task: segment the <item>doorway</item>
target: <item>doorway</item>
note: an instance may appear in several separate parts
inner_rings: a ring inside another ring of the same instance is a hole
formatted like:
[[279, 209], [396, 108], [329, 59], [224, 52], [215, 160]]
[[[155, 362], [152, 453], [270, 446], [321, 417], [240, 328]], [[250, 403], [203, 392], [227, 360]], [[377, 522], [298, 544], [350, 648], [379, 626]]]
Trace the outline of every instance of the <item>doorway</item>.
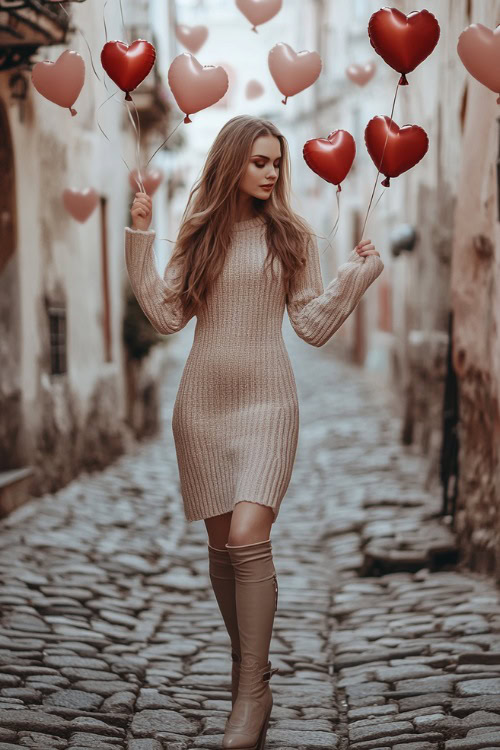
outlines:
[[21, 336], [19, 266], [17, 250], [17, 235], [16, 198], [14, 160], [10, 127], [4, 102], [0, 98], [0, 364], [0, 472], [16, 468], [22, 465], [21, 449], [22, 427], [21, 354]]

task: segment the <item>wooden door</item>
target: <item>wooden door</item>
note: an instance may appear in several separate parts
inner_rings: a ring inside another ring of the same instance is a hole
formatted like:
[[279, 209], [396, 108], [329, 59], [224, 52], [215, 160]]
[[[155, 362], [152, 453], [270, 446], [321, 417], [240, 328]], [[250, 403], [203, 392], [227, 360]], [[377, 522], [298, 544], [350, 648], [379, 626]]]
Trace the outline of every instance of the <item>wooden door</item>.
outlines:
[[22, 427], [21, 386], [20, 296], [18, 259], [16, 251], [17, 242], [16, 231], [16, 197], [13, 151], [9, 124], [4, 104], [0, 98], [0, 471], [16, 468], [21, 465], [20, 447]]

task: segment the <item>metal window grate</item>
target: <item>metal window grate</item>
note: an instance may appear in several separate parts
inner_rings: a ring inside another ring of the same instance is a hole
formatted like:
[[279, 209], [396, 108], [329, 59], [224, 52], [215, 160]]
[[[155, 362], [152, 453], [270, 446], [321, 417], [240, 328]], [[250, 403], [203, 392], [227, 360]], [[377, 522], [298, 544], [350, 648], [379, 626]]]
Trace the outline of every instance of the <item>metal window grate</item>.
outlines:
[[66, 335], [66, 309], [61, 306], [52, 306], [48, 308], [50, 345], [50, 371], [52, 375], [64, 374], [67, 372]]

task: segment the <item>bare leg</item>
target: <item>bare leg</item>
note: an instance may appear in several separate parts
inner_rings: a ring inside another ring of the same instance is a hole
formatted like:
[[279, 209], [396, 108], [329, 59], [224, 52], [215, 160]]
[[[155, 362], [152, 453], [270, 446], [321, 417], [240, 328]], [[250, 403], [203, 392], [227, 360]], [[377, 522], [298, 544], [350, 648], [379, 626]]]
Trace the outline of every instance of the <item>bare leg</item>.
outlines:
[[204, 520], [209, 540], [210, 545], [218, 549], [224, 549], [228, 539], [233, 511], [215, 516]]
[[255, 502], [243, 501], [238, 501], [235, 505], [230, 523], [228, 545], [233, 546], [238, 546], [250, 544], [269, 539], [271, 528], [274, 518], [274, 513], [272, 508]]

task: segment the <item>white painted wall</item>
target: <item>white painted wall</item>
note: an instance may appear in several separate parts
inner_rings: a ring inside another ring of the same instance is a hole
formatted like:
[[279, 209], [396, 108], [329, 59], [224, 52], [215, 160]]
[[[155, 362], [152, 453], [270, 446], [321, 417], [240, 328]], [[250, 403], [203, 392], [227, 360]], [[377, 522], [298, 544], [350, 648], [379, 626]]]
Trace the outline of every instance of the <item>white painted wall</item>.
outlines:
[[[107, 39], [132, 41], [124, 31], [118, 3], [108, 3], [104, 10], [104, 0], [88, 2], [71, 4], [73, 24], [82, 31], [90, 46], [99, 81], [93, 70], [87, 45], [79, 32], [69, 36], [66, 45], [40, 48], [35, 60], [56, 60], [65, 49], [75, 50], [84, 58], [86, 69], [85, 84], [74, 106], [78, 114], [74, 117], [66, 110], [42, 97], [32, 86], [29, 74], [25, 121], [21, 122], [17, 103], [10, 99], [8, 81], [12, 71], [0, 72], [0, 95], [6, 104], [12, 135], [15, 162], [18, 217], [18, 249], [21, 297], [21, 331], [22, 353], [21, 370], [24, 418], [27, 432], [33, 439], [40, 428], [40, 398], [45, 390], [62, 406], [56, 415], [62, 426], [66, 418], [63, 394], [66, 382], [70, 389], [79, 419], [85, 420], [90, 398], [100, 380], [109, 378], [116, 393], [118, 412], [114, 415], [118, 424], [125, 414], [122, 334], [123, 290], [126, 275], [123, 250], [124, 227], [130, 224], [130, 192], [127, 169], [121, 156], [131, 168], [135, 168], [135, 136], [123, 102], [124, 94], [120, 92], [108, 102], [104, 103], [117, 86], [104, 76], [100, 61], [101, 50], [106, 40], [103, 19], [104, 12], [107, 26]], [[79, 188], [92, 187], [107, 200], [108, 255], [113, 347], [112, 362], [106, 363], [102, 322], [103, 310], [101, 255], [101, 227], [99, 206], [84, 225], [77, 222], [64, 209], [61, 196], [65, 187]], [[48, 327], [45, 319], [44, 294], [56, 301], [59, 288], [67, 300], [68, 354], [68, 374], [64, 379], [48, 377]], [[149, 1], [129, 3], [123, 0], [125, 24], [139, 21], [152, 28]], [[172, 34], [160, 34], [161, 45], [159, 64], [166, 65]], [[155, 200], [167, 205], [165, 188], [161, 187]], [[145, 143], [145, 152], [150, 154], [156, 145]], [[157, 212], [165, 221], [166, 210]], [[110, 141], [100, 132], [98, 122]], [[168, 30], [168, 14], [164, 23]]]

